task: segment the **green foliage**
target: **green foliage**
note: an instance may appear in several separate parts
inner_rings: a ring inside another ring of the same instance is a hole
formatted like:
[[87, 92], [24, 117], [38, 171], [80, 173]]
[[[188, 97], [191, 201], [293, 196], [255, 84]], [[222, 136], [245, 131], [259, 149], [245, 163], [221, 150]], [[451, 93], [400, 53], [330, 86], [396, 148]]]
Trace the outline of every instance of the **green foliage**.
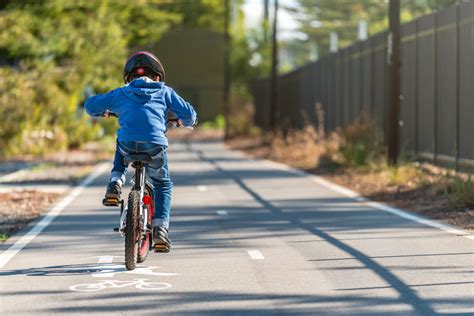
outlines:
[[[93, 123], [77, 106], [84, 101], [83, 93], [85, 86], [91, 86], [95, 91], [103, 92], [121, 85], [121, 67], [130, 50], [157, 40], [172, 24], [180, 22], [181, 16], [177, 13], [163, 11], [159, 6], [169, 1], [127, 1], [123, 0], [77, 1], [50, 0], [33, 2], [29, 1], [15, 1], [0, 12], [0, 52], [7, 61], [16, 65], [15, 70], [9, 67], [0, 68], [0, 146], [0, 156], [28, 153], [39, 154], [68, 147], [76, 147], [100, 135], [101, 126]], [[111, 132], [116, 123], [103, 123], [106, 131]]]
[[10, 69], [4, 69], [0, 68], [0, 136], [0, 155], [4, 155], [8, 153], [12, 150], [11, 145], [23, 132], [27, 126], [29, 118], [29, 105], [32, 104], [35, 97], [32, 87], [33, 83], [26, 74], [18, 73]]
[[160, 8], [167, 11], [181, 16], [181, 19], [175, 24], [191, 28], [202, 28], [212, 30], [218, 32], [223, 32], [224, 28], [224, 0], [193, 0], [191, 1], [164, 1]]
[[[0, 6], [0, 60], [10, 65], [0, 67], [0, 156], [16, 155], [25, 153], [38, 155], [70, 147], [77, 147], [87, 141], [115, 133], [117, 120], [90, 119], [79, 106], [85, 101], [85, 88], [89, 87], [100, 94], [121, 85], [121, 70], [124, 61], [130, 51], [150, 47], [169, 29], [177, 27], [202, 28], [222, 33], [224, 29], [224, 0], [171, 1], [167, 0], [139, 0], [135, 1], [121, 0], [50, 0], [42, 1], [16, 0]], [[233, 4], [231, 30], [232, 45], [231, 58], [231, 73], [233, 85], [242, 88], [248, 80], [268, 75], [270, 67], [270, 46], [262, 31], [258, 30], [247, 33], [244, 28], [244, 18], [241, 8], [242, 0], [228, 1]], [[243, 105], [235, 105], [236, 109], [247, 109], [235, 116], [240, 123], [234, 125], [236, 129], [247, 129], [248, 124], [240, 121], [252, 111], [245, 104], [245, 99], [235, 95], [234, 100], [243, 100]], [[224, 123], [219, 117], [215, 123], [221, 128]]]
[[225, 119], [223, 115], [219, 115], [212, 121], [207, 121], [199, 125], [201, 127], [205, 129], [224, 129], [225, 125]]

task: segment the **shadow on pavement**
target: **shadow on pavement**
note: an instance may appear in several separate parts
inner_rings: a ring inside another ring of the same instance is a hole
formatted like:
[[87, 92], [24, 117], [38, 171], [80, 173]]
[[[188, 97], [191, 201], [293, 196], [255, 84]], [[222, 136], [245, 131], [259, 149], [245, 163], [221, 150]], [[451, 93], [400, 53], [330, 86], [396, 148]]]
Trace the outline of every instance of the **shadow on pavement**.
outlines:
[[[412, 289], [387, 268], [379, 264], [373, 259], [363, 253], [340, 240], [328, 234], [321, 229], [309, 223], [300, 221], [299, 216], [293, 213], [291, 215], [284, 213], [281, 209], [276, 207], [264, 199], [243, 182], [241, 178], [221, 168], [219, 164], [211, 158], [207, 158], [202, 151], [197, 151], [198, 155], [201, 160], [206, 161], [213, 165], [216, 170], [224, 174], [227, 178], [232, 179], [246, 192], [251, 196], [263, 207], [294, 225], [306, 231], [323, 239], [344, 252], [355, 258], [366, 268], [374, 272], [382, 279], [389, 284], [391, 288], [398, 292], [400, 302], [410, 305], [417, 314], [424, 315], [432, 315], [436, 313], [431, 307], [430, 303], [420, 298], [414, 290]], [[375, 224], [371, 220], [371, 225]]]

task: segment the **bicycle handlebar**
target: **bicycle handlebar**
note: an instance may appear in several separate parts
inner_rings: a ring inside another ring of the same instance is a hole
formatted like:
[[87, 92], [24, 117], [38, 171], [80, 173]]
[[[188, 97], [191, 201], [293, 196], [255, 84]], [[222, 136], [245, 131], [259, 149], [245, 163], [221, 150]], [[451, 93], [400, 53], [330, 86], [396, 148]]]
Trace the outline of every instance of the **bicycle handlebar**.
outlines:
[[[173, 127], [191, 129], [195, 129], [191, 126], [185, 126], [180, 123], [182, 121], [178, 118], [168, 118], [166, 122], [167, 125]], [[102, 116], [109, 117], [113, 117], [118, 118], [118, 116], [116, 113], [109, 111], [107, 111], [103, 113]]]

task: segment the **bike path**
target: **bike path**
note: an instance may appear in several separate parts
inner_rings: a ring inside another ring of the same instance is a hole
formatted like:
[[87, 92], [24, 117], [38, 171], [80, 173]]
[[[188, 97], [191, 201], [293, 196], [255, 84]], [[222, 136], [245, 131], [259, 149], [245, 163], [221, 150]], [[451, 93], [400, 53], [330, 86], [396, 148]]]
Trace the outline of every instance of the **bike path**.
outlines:
[[175, 185], [173, 200], [172, 234], [174, 246], [170, 254], [153, 254], [132, 274], [123, 269], [123, 239], [111, 230], [118, 223], [118, 209], [101, 207], [101, 200], [108, 177], [105, 173], [90, 184], [62, 213], [0, 271], [0, 315], [104, 314], [151, 315], [161, 314], [172, 315], [288, 314], [293, 315], [420, 315], [447, 314], [471, 315], [474, 311], [474, 241], [417, 223], [354, 201], [313, 181], [308, 177], [280, 170], [263, 161], [257, 161], [228, 150], [221, 143], [203, 142], [190, 145], [183, 143], [172, 144], [170, 156], [172, 177]]

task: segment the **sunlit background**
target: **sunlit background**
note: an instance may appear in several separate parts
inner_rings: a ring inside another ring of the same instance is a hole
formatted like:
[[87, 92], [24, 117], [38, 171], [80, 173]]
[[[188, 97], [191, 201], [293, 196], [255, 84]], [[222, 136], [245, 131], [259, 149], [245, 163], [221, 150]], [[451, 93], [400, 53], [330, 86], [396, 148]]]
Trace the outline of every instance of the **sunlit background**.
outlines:
[[[141, 49], [149, 49], [161, 57], [167, 71], [168, 82], [196, 106], [202, 122], [223, 121], [226, 81], [230, 86], [230, 106], [237, 119], [235, 123], [228, 122], [237, 132], [248, 129], [252, 123], [253, 103], [248, 84], [256, 79], [269, 77], [271, 72], [272, 23], [275, 1], [255, 0], [182, 0], [178, 1], [160, 0], [126, 1], [122, 0], [80, 1], [51, 0], [45, 1], [16, 1], [2, 0], [0, 6], [0, 154], [3, 158], [25, 154], [39, 155], [80, 146], [84, 143], [115, 134], [116, 122], [90, 119], [83, 113], [82, 104], [89, 94], [105, 92], [121, 85], [121, 68], [126, 58], [131, 52]], [[279, 0], [277, 31], [278, 49], [278, 74], [284, 74], [387, 29], [388, 23], [388, 1], [372, 0]], [[402, 4], [402, 23], [454, 4], [455, 0], [404, 0]], [[227, 47], [225, 39], [225, 23], [227, 15], [230, 40]], [[247, 113], [245, 118], [238, 115], [242, 112]]]

